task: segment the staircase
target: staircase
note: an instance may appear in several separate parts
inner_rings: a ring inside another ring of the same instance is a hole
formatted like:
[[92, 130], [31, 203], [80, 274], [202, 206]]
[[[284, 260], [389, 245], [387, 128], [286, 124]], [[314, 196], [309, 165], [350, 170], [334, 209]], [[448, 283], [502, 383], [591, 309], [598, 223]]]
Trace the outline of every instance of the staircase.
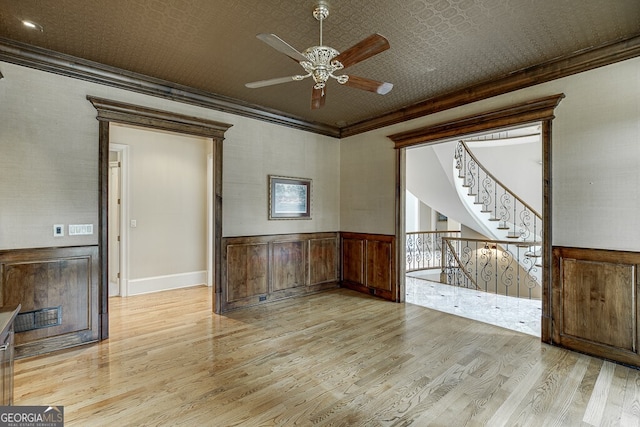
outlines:
[[509, 253], [526, 272], [529, 283], [533, 282], [535, 286], [541, 286], [542, 270], [542, 220], [541, 215], [504, 185], [482, 166], [463, 140], [456, 145], [453, 163], [454, 175], [458, 177], [457, 191], [466, 208], [482, 227], [486, 236], [497, 240], [493, 245], [503, 251]]

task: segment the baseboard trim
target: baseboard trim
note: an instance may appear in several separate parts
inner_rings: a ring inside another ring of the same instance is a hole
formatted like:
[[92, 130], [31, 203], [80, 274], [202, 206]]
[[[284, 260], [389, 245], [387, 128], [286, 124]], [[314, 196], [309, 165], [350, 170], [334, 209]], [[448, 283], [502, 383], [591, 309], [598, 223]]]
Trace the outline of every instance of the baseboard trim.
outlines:
[[169, 290], [189, 287], [207, 284], [207, 270], [199, 271], [168, 275], [136, 279], [130, 279], [128, 282], [128, 296], [144, 294]]

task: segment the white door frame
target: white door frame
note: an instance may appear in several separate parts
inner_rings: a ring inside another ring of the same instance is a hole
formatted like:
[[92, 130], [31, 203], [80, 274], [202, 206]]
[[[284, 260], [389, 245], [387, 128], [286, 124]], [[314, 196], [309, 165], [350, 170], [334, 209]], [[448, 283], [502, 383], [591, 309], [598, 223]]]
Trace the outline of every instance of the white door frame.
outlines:
[[207, 256], [207, 286], [213, 286], [214, 258], [214, 245], [215, 241], [214, 236], [215, 232], [214, 219], [214, 209], [213, 184], [214, 180], [213, 176], [214, 172], [214, 143], [212, 138], [207, 138], [207, 176], [206, 180], [207, 184], [207, 198], [206, 202], [207, 222], [206, 232], [207, 234], [206, 250]]
[[[120, 230], [115, 230], [120, 236], [120, 252], [119, 256], [120, 268], [120, 297], [126, 297], [129, 293], [129, 282], [128, 284], [129, 270], [128, 256], [129, 250], [129, 237], [128, 233], [129, 215], [129, 146], [124, 144], [110, 143], [109, 150], [119, 152], [121, 164], [120, 196], [121, 200], [120, 209]], [[109, 233], [113, 232], [114, 230], [109, 230]]]

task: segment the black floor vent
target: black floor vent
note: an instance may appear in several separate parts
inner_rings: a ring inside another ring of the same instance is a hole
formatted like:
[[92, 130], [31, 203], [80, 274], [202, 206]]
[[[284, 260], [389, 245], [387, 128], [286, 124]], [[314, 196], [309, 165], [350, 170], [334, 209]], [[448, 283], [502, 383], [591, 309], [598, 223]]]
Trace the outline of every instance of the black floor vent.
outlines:
[[45, 328], [60, 325], [61, 323], [62, 313], [61, 306], [56, 307], [46, 308], [27, 312], [19, 313], [17, 316], [14, 324], [15, 332], [23, 332], [31, 330]]

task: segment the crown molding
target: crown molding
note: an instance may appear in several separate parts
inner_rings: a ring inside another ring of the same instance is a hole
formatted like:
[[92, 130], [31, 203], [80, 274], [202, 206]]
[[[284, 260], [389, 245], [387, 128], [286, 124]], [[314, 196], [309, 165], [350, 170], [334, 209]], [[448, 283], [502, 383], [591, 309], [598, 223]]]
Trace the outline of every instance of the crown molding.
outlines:
[[630, 38], [582, 50], [541, 64], [515, 71], [504, 76], [441, 95], [436, 96], [376, 118], [366, 120], [341, 128], [341, 138], [366, 132], [475, 102], [514, 91], [554, 80], [640, 56], [640, 35], [636, 35]]
[[433, 97], [395, 111], [340, 128], [289, 116], [279, 111], [264, 108], [236, 99], [215, 94], [79, 58], [0, 37], [0, 60], [36, 69], [83, 80], [211, 109], [337, 138], [344, 138], [428, 115], [586, 71], [640, 56], [640, 34], [626, 39], [586, 49], [471, 86]]
[[180, 102], [268, 122], [284, 126], [338, 138], [340, 134], [339, 128], [319, 123], [310, 122], [272, 110], [247, 103], [240, 100], [203, 91], [133, 72], [41, 48], [4, 38], [0, 38], [0, 61], [7, 62], [69, 77]]

